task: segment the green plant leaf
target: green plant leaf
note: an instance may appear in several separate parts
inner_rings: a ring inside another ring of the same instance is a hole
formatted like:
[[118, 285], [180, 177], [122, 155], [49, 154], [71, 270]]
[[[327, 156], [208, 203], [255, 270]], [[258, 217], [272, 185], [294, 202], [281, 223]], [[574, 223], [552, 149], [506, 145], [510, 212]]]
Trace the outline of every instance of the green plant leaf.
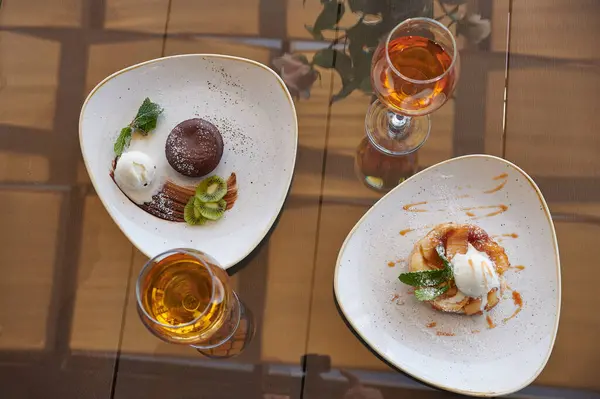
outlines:
[[367, 94], [369, 94], [373, 93], [372, 85], [370, 76], [367, 76], [363, 78], [360, 83], [359, 88], [361, 91]]
[[349, 81], [352, 76], [352, 63], [351, 59], [348, 55], [341, 51], [326, 48], [319, 51], [313, 56], [313, 64], [325, 68], [335, 68], [336, 70], [344, 81]]
[[321, 32], [317, 32], [315, 31], [313, 26], [304, 24], [304, 26], [307, 31], [312, 35], [315, 40], [324, 40], [324, 37]]
[[137, 114], [130, 126], [139, 131], [143, 134], [146, 135], [152, 130], [156, 127], [157, 123], [158, 116], [164, 111], [158, 104], [154, 103], [148, 98], [146, 98], [138, 110]]
[[316, 20], [314, 26], [310, 27], [305, 25], [306, 29], [312, 34], [315, 39], [322, 40], [323, 38], [322, 31], [328, 29], [333, 29], [342, 17], [345, 11], [345, 5], [336, 1], [330, 1], [323, 4], [323, 8]]
[[359, 81], [353, 79], [347, 82], [342, 82], [344, 83], [342, 89], [336, 94], [331, 97], [330, 102], [331, 104], [345, 98], [358, 88], [360, 83]]
[[417, 300], [422, 301], [429, 301], [434, 299], [440, 295], [444, 293], [449, 290], [449, 285], [445, 285], [440, 287], [428, 287], [417, 289], [414, 293]]
[[158, 104], [152, 102], [147, 97], [139, 108], [135, 118], [128, 126], [122, 129], [114, 145], [114, 151], [117, 157], [121, 155], [130, 143], [133, 131], [136, 130], [146, 136], [150, 131], [156, 127], [158, 117], [163, 110]]
[[410, 272], [400, 274], [399, 280], [405, 284], [416, 287], [433, 287], [441, 284], [447, 281], [449, 275], [447, 269], [439, 269], [435, 270], [431, 270]]
[[333, 68], [334, 60], [336, 51], [330, 48], [326, 48], [319, 51], [314, 54], [312, 62], [315, 65], [325, 68]]
[[125, 149], [129, 144], [131, 140], [132, 130], [134, 129], [128, 126], [123, 128], [120, 133], [114, 145], [114, 151], [116, 156], [118, 157], [122, 154]]
[[346, 31], [346, 35], [351, 42], [353, 41], [359, 43], [361, 49], [364, 47], [376, 47], [379, 43], [380, 39], [387, 33], [384, 26], [381, 24], [365, 24], [361, 18], [357, 23]]

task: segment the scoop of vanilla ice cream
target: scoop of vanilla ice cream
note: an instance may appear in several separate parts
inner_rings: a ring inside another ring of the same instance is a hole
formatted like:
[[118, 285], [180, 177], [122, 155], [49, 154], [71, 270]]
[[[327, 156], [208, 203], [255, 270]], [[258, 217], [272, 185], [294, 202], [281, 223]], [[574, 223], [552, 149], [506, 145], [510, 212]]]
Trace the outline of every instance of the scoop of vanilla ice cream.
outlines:
[[114, 173], [114, 177], [117, 184], [124, 190], [139, 190], [149, 186], [152, 182], [155, 176], [156, 166], [152, 159], [144, 153], [139, 151], [130, 151], [122, 154], [118, 160]]
[[496, 271], [493, 263], [489, 258], [486, 253], [478, 251], [469, 242], [466, 254], [456, 254], [452, 259], [453, 270], [455, 282], [458, 289], [467, 296], [476, 297], [486, 297], [488, 292], [494, 288], [499, 288], [500, 284], [499, 277]]

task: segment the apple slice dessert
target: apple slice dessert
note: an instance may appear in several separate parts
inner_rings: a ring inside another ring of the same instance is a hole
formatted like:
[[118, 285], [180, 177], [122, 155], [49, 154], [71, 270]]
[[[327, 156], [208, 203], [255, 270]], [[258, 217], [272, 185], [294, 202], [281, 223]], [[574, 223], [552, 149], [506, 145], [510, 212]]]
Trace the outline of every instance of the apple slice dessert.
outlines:
[[409, 272], [400, 275], [400, 281], [416, 287], [415, 296], [420, 300], [427, 302], [440, 311], [470, 315], [480, 314], [491, 309], [498, 304], [504, 287], [502, 274], [511, 266], [503, 247], [491, 239], [489, 235], [478, 226], [467, 224], [444, 223], [437, 226], [416, 243], [409, 257]]

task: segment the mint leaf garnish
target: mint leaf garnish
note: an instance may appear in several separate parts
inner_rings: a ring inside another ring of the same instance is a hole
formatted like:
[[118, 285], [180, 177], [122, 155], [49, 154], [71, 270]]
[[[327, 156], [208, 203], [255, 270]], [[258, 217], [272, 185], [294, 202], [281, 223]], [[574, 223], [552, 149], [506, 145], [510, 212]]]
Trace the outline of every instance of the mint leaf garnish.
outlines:
[[429, 301], [446, 292], [449, 288], [449, 284], [441, 286], [440, 285], [447, 282], [453, 278], [453, 269], [451, 264], [445, 255], [445, 250], [443, 246], [439, 245], [436, 250], [444, 265], [443, 269], [421, 271], [402, 273], [399, 277], [400, 281], [408, 285], [421, 288], [415, 290], [415, 297], [421, 301]]
[[156, 127], [157, 123], [158, 116], [164, 111], [158, 104], [151, 102], [149, 98], [146, 98], [140, 107], [135, 118], [130, 126], [139, 131], [143, 134], [146, 135], [152, 130]]
[[444, 293], [449, 289], [449, 285], [446, 285], [438, 287], [426, 287], [415, 290], [414, 294], [417, 300], [422, 301], [429, 301], [434, 299], [440, 295]]
[[443, 246], [444, 245], [438, 245], [436, 248], [436, 253], [437, 251], [438, 255], [444, 264], [446, 270], [447, 269], [448, 269], [450, 274], [450, 278], [454, 277], [453, 276], [453, 271], [452, 266], [450, 262], [446, 257], [445, 254], [445, 250]]
[[409, 272], [400, 274], [399, 280], [405, 284], [416, 287], [431, 287], [439, 285], [448, 280], [447, 273], [446, 269], [440, 269], [436, 270], [432, 270]]
[[129, 145], [133, 131], [137, 131], [145, 136], [156, 127], [158, 116], [164, 111], [157, 103], [152, 103], [150, 99], [146, 98], [140, 107], [133, 121], [126, 127], [122, 129], [114, 145], [114, 151], [116, 156], [119, 157]]
[[117, 157], [121, 155], [126, 147], [129, 145], [131, 139], [132, 129], [132, 128], [128, 126], [122, 129], [114, 145], [114, 151]]

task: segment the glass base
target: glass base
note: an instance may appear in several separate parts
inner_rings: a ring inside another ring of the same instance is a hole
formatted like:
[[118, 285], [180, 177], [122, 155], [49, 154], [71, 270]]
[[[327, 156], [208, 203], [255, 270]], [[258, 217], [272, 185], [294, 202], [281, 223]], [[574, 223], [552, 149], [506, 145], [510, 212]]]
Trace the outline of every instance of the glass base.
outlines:
[[382, 152], [373, 146], [368, 138], [364, 137], [356, 150], [355, 161], [355, 172], [358, 178], [369, 188], [379, 192], [386, 192], [392, 189], [417, 172], [418, 168], [417, 156], [418, 152], [414, 152], [401, 156], [394, 156], [386, 154]]
[[234, 314], [214, 336], [206, 342], [200, 345], [191, 345], [201, 354], [206, 357], [216, 359], [221, 359], [230, 358], [241, 354], [254, 337], [255, 327], [253, 315], [251, 311], [237, 298], [237, 294], [234, 293], [237, 300], [237, 305]]
[[420, 148], [425, 142], [429, 136], [431, 124], [429, 115], [421, 116], [407, 117], [396, 114], [390, 111], [381, 101], [377, 100], [369, 108], [366, 116], [365, 125], [366, 133], [373, 145], [379, 150], [390, 155], [403, 155], [411, 153]]

